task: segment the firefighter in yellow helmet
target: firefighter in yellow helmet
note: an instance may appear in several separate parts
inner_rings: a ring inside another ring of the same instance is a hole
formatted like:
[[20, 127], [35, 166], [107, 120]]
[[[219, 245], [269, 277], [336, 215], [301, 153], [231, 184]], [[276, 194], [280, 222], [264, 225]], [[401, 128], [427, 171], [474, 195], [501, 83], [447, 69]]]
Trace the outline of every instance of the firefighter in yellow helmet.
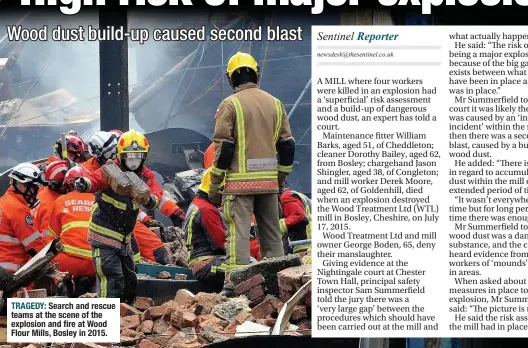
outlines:
[[[224, 201], [223, 205], [224, 221], [227, 231], [226, 254], [227, 258], [226, 277], [222, 294], [228, 296], [233, 295], [233, 285], [229, 280], [229, 273], [250, 263], [250, 229], [253, 212], [259, 229], [259, 235], [262, 257], [272, 258], [284, 255], [279, 224], [278, 196], [283, 190], [287, 175], [291, 172], [294, 159], [295, 146], [286, 112], [281, 101], [258, 87], [259, 77], [259, 68], [254, 58], [249, 54], [238, 52], [228, 62], [226, 74], [230, 84], [233, 88], [233, 94], [222, 101], [216, 112], [216, 125], [213, 138], [215, 157], [211, 171], [211, 181], [209, 197], [214, 204], [220, 205], [223, 197]], [[226, 182], [222, 194], [220, 187], [224, 178]]]
[[114, 161], [122, 170], [136, 173], [150, 188], [150, 196], [147, 202], [135, 202], [131, 197], [120, 195], [113, 191], [103, 176], [103, 166], [85, 177], [78, 178], [75, 182], [75, 190], [82, 192], [90, 192], [95, 193], [96, 198], [89, 225], [88, 240], [91, 244], [93, 257], [97, 276], [97, 296], [103, 298], [120, 298], [122, 302], [132, 304], [136, 294], [137, 280], [131, 243], [132, 235], [141, 203], [148, 209], [156, 209], [163, 196], [163, 190], [155, 178], [154, 173], [145, 166], [150, 147], [146, 137], [133, 129], [121, 135], [118, 144], [117, 157]]

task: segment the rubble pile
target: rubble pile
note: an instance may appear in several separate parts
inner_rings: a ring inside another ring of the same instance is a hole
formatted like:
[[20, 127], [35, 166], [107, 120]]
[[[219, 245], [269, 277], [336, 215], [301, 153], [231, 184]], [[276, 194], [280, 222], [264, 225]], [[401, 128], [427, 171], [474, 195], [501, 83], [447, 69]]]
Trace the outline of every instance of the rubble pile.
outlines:
[[[261, 263], [264, 267], [255, 267], [257, 264], [237, 272], [236, 278], [235, 292], [238, 297], [228, 298], [212, 293], [199, 292], [195, 294], [185, 289], [180, 289], [173, 299], [157, 306], [151, 298], [137, 297], [133, 306], [124, 303], [120, 304], [120, 343], [113, 346], [133, 346], [141, 348], [194, 348], [229, 339], [254, 335], [269, 335], [276, 324], [279, 313], [285, 304], [311, 277], [311, 265], [300, 265], [300, 258], [296, 256], [287, 256], [280, 258], [266, 260]], [[310, 294], [295, 306], [285, 335], [310, 335], [311, 324], [310, 319], [311, 299]], [[88, 343], [74, 343], [69, 348], [100, 348], [112, 346], [108, 344]], [[39, 348], [40, 344], [22, 344], [14, 348]], [[85, 294], [82, 298], [95, 298], [96, 294]], [[159, 278], [168, 276], [164, 272], [160, 272]]]
[[166, 241], [165, 245], [172, 253], [172, 260], [171, 264], [182, 267], [189, 267], [188, 262], [188, 252], [187, 247], [185, 243], [185, 234], [182, 229], [170, 226], [171, 227], [165, 227], [164, 232], [164, 236]]

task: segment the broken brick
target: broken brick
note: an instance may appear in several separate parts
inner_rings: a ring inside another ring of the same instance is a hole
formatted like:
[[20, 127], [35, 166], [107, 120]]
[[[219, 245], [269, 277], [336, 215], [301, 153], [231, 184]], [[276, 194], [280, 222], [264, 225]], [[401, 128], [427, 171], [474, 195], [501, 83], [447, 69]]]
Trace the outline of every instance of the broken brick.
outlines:
[[294, 293], [290, 291], [287, 291], [281, 288], [279, 291], [279, 297], [282, 302], [286, 302], [292, 297]]
[[186, 274], [176, 274], [175, 276], [175, 280], [187, 280], [187, 278], [188, 278]]
[[78, 297], [81, 298], [97, 298], [97, 294], [95, 293], [86, 293], [80, 296]]
[[291, 320], [296, 321], [302, 319], [307, 318], [307, 313], [306, 306], [300, 305], [296, 306], [295, 306], [291, 315]]
[[120, 323], [121, 328], [136, 329], [140, 324], [140, 315], [129, 315], [131, 316], [122, 317], [121, 320], [121, 325]]
[[275, 326], [277, 320], [273, 318], [269, 318], [269, 317], [265, 319], [265, 325], [272, 327], [274, 327], [274, 324]]
[[134, 345], [136, 343], [137, 339], [138, 338], [123, 336], [122, 337], [121, 335], [120, 340], [121, 345], [127, 346], [130, 345]]
[[126, 337], [131, 337], [135, 338], [137, 336], [137, 332], [131, 329], [127, 328], [126, 328], [122, 330], [120, 335]]
[[169, 307], [167, 307], [164, 313], [163, 318], [166, 320], [164, 321], [170, 322], [170, 319], [175, 310], [175, 308]]
[[251, 314], [251, 313], [243, 311], [236, 316], [234, 320], [241, 324], [246, 321], [249, 320], [250, 320]]
[[157, 274], [157, 279], [171, 279], [172, 277], [170, 273], [171, 272], [163, 271], [162, 271]]
[[171, 324], [175, 327], [179, 329], [182, 329], [188, 327], [194, 327], [199, 324], [198, 323], [198, 318], [192, 313], [187, 311], [181, 310], [177, 310], [172, 314], [171, 319]]
[[160, 345], [153, 342], [147, 339], [143, 339], [139, 345], [139, 348], [157, 348], [161, 347]]
[[35, 289], [33, 290], [29, 290], [28, 293], [28, 297], [31, 298], [45, 298], [47, 297], [47, 293], [46, 289]]
[[152, 333], [154, 324], [155, 323], [151, 320], [144, 320], [139, 327], [139, 331], [144, 333], [148, 334]]
[[302, 287], [303, 283], [303, 277], [306, 273], [311, 275], [311, 265], [301, 265], [303, 266], [291, 267], [283, 270], [277, 273], [278, 284], [280, 289], [289, 292], [295, 292]]
[[120, 316], [123, 317], [129, 316], [132, 315], [140, 315], [141, 313], [140, 311], [136, 309], [125, 303], [121, 303], [120, 306]]
[[224, 331], [228, 337], [234, 337], [237, 327], [241, 324], [234, 320], [224, 329]]
[[146, 310], [151, 307], [154, 306], [154, 303], [152, 299], [151, 298], [143, 297], [137, 297], [135, 302], [134, 307], [142, 311]]
[[251, 289], [259, 285], [263, 284], [265, 280], [261, 274], [257, 274], [249, 279], [235, 286], [234, 290], [237, 295], [239, 295], [243, 294], [247, 292]]
[[196, 303], [205, 307], [212, 308], [216, 305], [222, 303], [226, 302], [228, 299], [222, 296], [218, 296], [217, 294], [211, 293], [200, 292], [195, 295], [195, 299]]
[[143, 320], [154, 320], [164, 316], [165, 313], [167, 309], [167, 307], [163, 306], [154, 306], [156, 307], [151, 307], [146, 310], [143, 314]]
[[162, 347], [166, 347], [165, 346], [171, 337], [167, 336], [163, 335], [164, 336], [152, 336], [148, 338], [148, 341], [150, 341], [154, 343], [155, 344], [157, 344]]
[[94, 343], [74, 343], [72, 346], [72, 348], [101, 348], [103, 347]]
[[166, 332], [164, 333], [167, 335], [172, 335], [176, 334], [180, 332], [181, 331], [176, 328], [172, 326], [169, 326]]
[[165, 333], [168, 328], [169, 328], [169, 324], [162, 318], [158, 318], [154, 323], [153, 330], [153, 332], [157, 334], [161, 334]]
[[183, 306], [188, 307], [192, 305], [195, 301], [195, 295], [193, 294], [189, 291], [185, 289], [179, 289], [177, 293], [174, 300], [177, 304]]
[[272, 304], [272, 300], [268, 298], [256, 306], [252, 309], [252, 315], [257, 319], [265, 319], [269, 315], [275, 312], [276, 310]]
[[266, 326], [271, 327], [271, 326], [267, 324], [267, 319], [257, 319], [255, 322], [258, 324]]
[[228, 324], [228, 323], [221, 319], [213, 315], [209, 314], [210, 315], [206, 315], [198, 317], [198, 321], [197, 330], [198, 332], [204, 331], [207, 327], [211, 327], [215, 329], [216, 332], [221, 332]]
[[261, 286], [257, 286], [253, 288], [249, 290], [249, 291], [247, 294], [249, 300], [252, 301], [253, 301], [263, 296], [264, 296], [264, 291]]

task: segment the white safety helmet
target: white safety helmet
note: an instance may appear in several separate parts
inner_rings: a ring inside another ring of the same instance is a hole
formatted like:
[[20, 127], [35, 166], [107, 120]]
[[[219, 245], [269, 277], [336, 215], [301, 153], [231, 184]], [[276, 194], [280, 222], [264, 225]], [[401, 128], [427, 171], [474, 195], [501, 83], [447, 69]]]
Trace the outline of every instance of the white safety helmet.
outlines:
[[37, 197], [38, 189], [43, 183], [42, 173], [38, 167], [31, 163], [25, 162], [14, 167], [8, 176], [11, 180], [11, 183], [16, 193], [22, 195], [24, 199], [30, 208], [33, 208], [39, 204]]
[[103, 131], [99, 131], [91, 135], [88, 142], [88, 147], [90, 155], [95, 157], [101, 162], [106, 162], [106, 160], [113, 158], [117, 153], [117, 141], [115, 135], [111, 133]]
[[22, 184], [31, 183], [41, 184], [41, 172], [39, 168], [33, 164], [29, 162], [25, 162], [17, 165], [12, 170], [8, 177]]

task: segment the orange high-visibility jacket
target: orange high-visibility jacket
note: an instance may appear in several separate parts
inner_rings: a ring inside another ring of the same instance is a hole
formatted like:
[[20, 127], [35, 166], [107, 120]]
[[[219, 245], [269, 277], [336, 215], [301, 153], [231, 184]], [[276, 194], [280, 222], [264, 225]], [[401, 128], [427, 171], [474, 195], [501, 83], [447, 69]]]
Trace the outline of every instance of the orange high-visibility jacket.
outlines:
[[49, 232], [55, 237], [59, 237], [64, 247], [64, 253], [77, 257], [90, 260], [92, 257], [91, 246], [87, 239], [88, 233], [88, 227], [90, 219], [92, 207], [95, 201], [95, 194], [87, 193], [82, 193], [75, 191], [71, 192], [58, 198], [55, 202], [54, 207], [49, 220]]
[[38, 206], [34, 210], [34, 221], [35, 229], [40, 232], [47, 242], [51, 241], [54, 237], [50, 235], [48, 229], [50, 216], [54, 206], [56, 199], [62, 195], [54, 191], [47, 187], [43, 187], [39, 189], [37, 197], [40, 202]]
[[46, 246], [46, 243], [39, 232], [35, 229], [30, 209], [22, 196], [16, 193], [12, 187], [0, 198], [0, 267], [14, 273], [24, 265], [32, 256], [27, 252], [32, 250], [36, 253]]
[[101, 166], [95, 157], [93, 157], [89, 159], [81, 164], [81, 166], [85, 168], [87, 171], [92, 172], [93, 172], [100, 168]]

